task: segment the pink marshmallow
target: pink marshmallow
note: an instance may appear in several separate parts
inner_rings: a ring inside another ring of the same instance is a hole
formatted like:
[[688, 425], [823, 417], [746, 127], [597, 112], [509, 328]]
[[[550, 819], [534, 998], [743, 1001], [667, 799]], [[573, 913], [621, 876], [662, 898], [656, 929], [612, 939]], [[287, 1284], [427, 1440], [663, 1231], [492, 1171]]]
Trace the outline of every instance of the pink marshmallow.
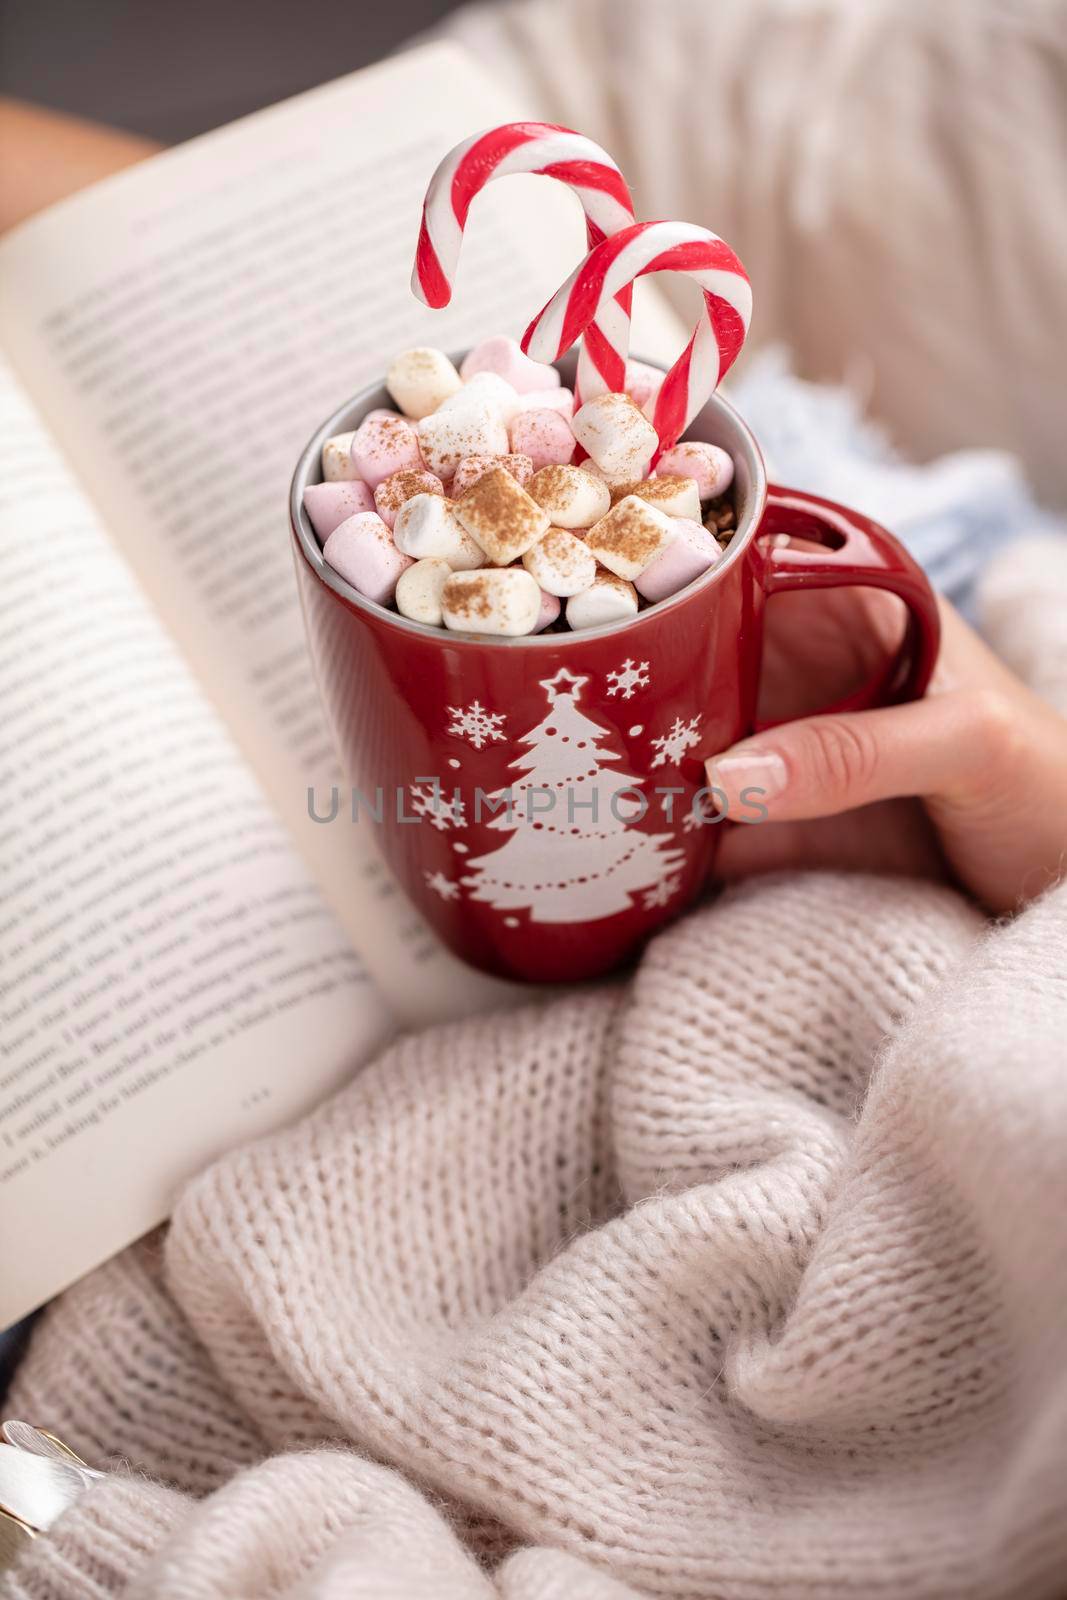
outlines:
[[729, 454], [721, 447], [698, 440], [682, 441], [662, 455], [657, 464], [657, 473], [661, 476], [689, 477], [696, 481], [700, 499], [704, 501], [723, 494], [734, 478], [734, 463]]
[[380, 604], [388, 604], [393, 598], [399, 576], [414, 563], [412, 558], [403, 554], [396, 548], [389, 530], [379, 516], [372, 512], [361, 512], [348, 518], [332, 532], [326, 542], [323, 553], [325, 561], [362, 595]]
[[519, 396], [519, 411], [541, 409], [553, 410], [568, 418], [574, 415], [574, 394], [570, 388], [561, 387], [527, 392]]
[[512, 451], [530, 457], [536, 472], [549, 465], [571, 463], [576, 443], [569, 422], [557, 412], [545, 409], [519, 412], [511, 422], [509, 435]]
[[427, 471], [419, 469], [408, 469], [391, 475], [375, 488], [373, 499], [376, 511], [388, 528], [393, 529], [400, 509], [406, 501], [419, 494], [444, 495], [444, 487], [440, 479]]
[[624, 387], [626, 391], [637, 406], [643, 409], [651, 402], [654, 406], [655, 399], [662, 384], [664, 375], [662, 371], [638, 360], [626, 360]]
[[665, 548], [633, 581], [640, 594], [650, 602], [660, 601], [675, 593], [718, 562], [722, 553], [715, 537], [699, 523], [687, 518], [671, 518], [674, 536]]
[[460, 374], [465, 383], [478, 372], [491, 372], [501, 377], [520, 393], [557, 388], [562, 382], [555, 368], [535, 361], [523, 353], [518, 343], [507, 336], [500, 335], [486, 339], [472, 349], [461, 363]]
[[357, 480], [352, 481], [326, 482], [308, 486], [303, 492], [303, 505], [321, 545], [340, 523], [357, 513], [374, 510], [374, 498], [366, 484]]
[[373, 420], [379, 420], [395, 418], [398, 419], [403, 419], [403, 413], [397, 410], [389, 408], [375, 408], [368, 412], [362, 420], [366, 421]]
[[425, 467], [415, 429], [403, 418], [377, 415], [365, 418], [353, 436], [351, 447], [351, 459], [359, 477], [373, 490], [386, 478], [397, 472]]
[[541, 590], [541, 603], [538, 617], [531, 631], [537, 633], [548, 627], [558, 619], [561, 608], [561, 602], [558, 597]]
[[506, 454], [495, 456], [481, 454], [464, 457], [457, 465], [452, 484], [452, 498], [457, 499], [481, 477], [488, 471], [499, 466], [508, 471], [523, 488], [533, 475], [533, 463], [528, 455], [516, 454]]

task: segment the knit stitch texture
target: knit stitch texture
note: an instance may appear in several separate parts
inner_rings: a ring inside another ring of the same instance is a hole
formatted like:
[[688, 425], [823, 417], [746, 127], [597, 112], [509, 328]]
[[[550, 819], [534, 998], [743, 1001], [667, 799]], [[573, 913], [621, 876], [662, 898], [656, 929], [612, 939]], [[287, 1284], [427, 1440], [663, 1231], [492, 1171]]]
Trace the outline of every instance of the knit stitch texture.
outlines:
[[[713, 1600], [860, 1600], [1054, 1600], [1067, 1567], [1067, 1259], [1062, 1222], [1067, 1206], [1067, 885], [994, 928], [950, 888], [876, 877], [796, 873], [736, 887], [653, 942], [633, 982], [405, 1038], [305, 1122], [228, 1155], [187, 1189], [166, 1235], [142, 1243], [71, 1289], [44, 1318], [18, 1375], [8, 1409], [57, 1431], [89, 1460], [118, 1470], [83, 1497], [0, 1588], [3, 1600], [211, 1600], [240, 1596], [301, 1600]], [[1063, 550], [1051, 546], [1010, 569], [1034, 637], [1054, 638], [1045, 611], [1063, 584]], [[1048, 645], [1044, 683], [1063, 683]]]

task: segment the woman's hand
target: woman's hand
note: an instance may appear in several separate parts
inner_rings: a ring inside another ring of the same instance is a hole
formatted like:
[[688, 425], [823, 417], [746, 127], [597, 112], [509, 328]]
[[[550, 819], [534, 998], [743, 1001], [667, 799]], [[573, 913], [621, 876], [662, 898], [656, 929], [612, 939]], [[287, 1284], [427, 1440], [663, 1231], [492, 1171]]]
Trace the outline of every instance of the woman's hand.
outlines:
[[[728, 817], [752, 816], [754, 800], [767, 808], [766, 823], [727, 823], [719, 861], [720, 876], [731, 878], [782, 867], [833, 865], [954, 878], [994, 912], [1014, 911], [1067, 871], [1067, 722], [1012, 675], [946, 602], [941, 602], [942, 648], [933, 681], [923, 701], [873, 711], [805, 717], [747, 739], [708, 762], [708, 782], [726, 795], [716, 797]], [[891, 600], [871, 590], [839, 593], [777, 600], [769, 608], [761, 716], [796, 715], [795, 686], [803, 682], [824, 705], [840, 692], [842, 667], [864, 673], [898, 626]]]

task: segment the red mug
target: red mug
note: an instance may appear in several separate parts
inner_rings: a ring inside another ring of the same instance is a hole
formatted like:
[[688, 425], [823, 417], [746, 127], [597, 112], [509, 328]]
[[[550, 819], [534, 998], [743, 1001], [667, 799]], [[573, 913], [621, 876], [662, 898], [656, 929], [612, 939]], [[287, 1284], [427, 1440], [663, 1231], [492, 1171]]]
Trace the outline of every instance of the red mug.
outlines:
[[[487, 972], [528, 981], [575, 981], [605, 973], [631, 957], [650, 933], [693, 902], [713, 867], [720, 830], [707, 819], [703, 762], [754, 729], [765, 601], [789, 590], [861, 585], [889, 590], [905, 602], [909, 618], [898, 650], [871, 682], [832, 709], [885, 705], [922, 696], [937, 657], [940, 624], [935, 599], [923, 572], [891, 534], [859, 513], [804, 492], [770, 486], [755, 438], [725, 398], [713, 396], [686, 434], [724, 447], [735, 461], [736, 530], [721, 561], [690, 586], [627, 621], [591, 629], [503, 639], [457, 633], [409, 621], [362, 597], [326, 564], [302, 505], [304, 486], [321, 480], [320, 453], [326, 438], [355, 428], [368, 410], [391, 404], [384, 387], [361, 390], [317, 431], [300, 458], [290, 492], [296, 568], [313, 663], [344, 767], [388, 867], [429, 924], [457, 955]], [[786, 534], [819, 548], [797, 548], [771, 536]], [[574, 365], [571, 357], [558, 364], [568, 382]]]

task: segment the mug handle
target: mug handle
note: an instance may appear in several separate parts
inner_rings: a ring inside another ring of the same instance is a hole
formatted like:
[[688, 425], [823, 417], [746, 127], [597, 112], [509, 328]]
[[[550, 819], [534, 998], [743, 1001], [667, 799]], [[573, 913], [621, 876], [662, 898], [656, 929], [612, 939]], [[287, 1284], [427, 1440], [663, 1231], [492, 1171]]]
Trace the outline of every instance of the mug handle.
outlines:
[[[923, 571], [893, 535], [863, 514], [807, 492], [771, 485], [757, 538], [763, 557], [761, 580], [766, 597], [791, 591], [850, 586], [880, 587], [902, 598], [908, 609], [906, 631], [898, 649], [870, 680], [845, 697], [813, 714], [828, 714], [874, 708], [920, 698], [926, 690], [936, 661], [940, 642], [940, 619], [935, 595]], [[816, 551], [776, 546], [766, 541], [771, 535], [788, 535], [824, 546]], [[774, 725], [767, 722], [757, 724], [756, 732]]]

